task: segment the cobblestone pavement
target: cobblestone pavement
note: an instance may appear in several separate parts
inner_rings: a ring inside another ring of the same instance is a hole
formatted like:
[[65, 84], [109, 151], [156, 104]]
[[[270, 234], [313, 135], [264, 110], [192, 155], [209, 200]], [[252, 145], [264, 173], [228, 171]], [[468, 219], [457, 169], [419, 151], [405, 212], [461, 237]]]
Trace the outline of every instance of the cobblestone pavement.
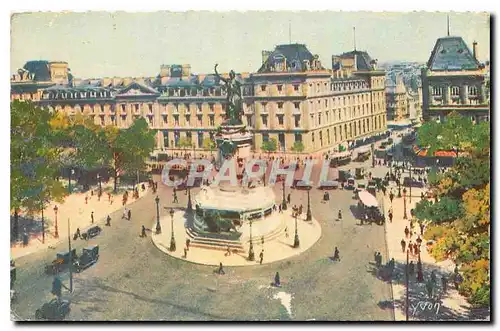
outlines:
[[[352, 192], [340, 190], [332, 191], [329, 203], [321, 203], [322, 191], [315, 188], [311, 191], [312, 215], [321, 224], [322, 236], [316, 244], [304, 253], [286, 260], [258, 266], [225, 268], [226, 275], [214, 275], [214, 267], [194, 264], [170, 257], [156, 248], [149, 239], [139, 238], [141, 224], [151, 227], [156, 217], [156, 206], [153, 196], [148, 196], [130, 204], [132, 220], [121, 220], [121, 210], [110, 215], [114, 221], [111, 228], [105, 227], [101, 235], [87, 242], [80, 240], [72, 242], [80, 253], [82, 247], [93, 244], [100, 244], [100, 258], [96, 265], [74, 276], [74, 293], [63, 292], [63, 298], [71, 299], [71, 312], [65, 319], [72, 320], [306, 320], [393, 320], [392, 310], [385, 305], [392, 300], [390, 284], [373, 277], [370, 271], [374, 251], [382, 251], [386, 259], [384, 226], [374, 225], [360, 225], [353, 216], [350, 207], [356, 203], [352, 198]], [[33, 318], [35, 310], [52, 297], [50, 293], [52, 277], [44, 273], [44, 265], [55, 259], [55, 252], [67, 250], [66, 243], [60, 243], [55, 250], [37, 252], [17, 259], [18, 276], [15, 287], [19, 297], [13, 308], [22, 319]], [[160, 185], [159, 194], [161, 207], [171, 207], [172, 196], [170, 188]], [[307, 191], [291, 190], [291, 204], [307, 204]], [[271, 287], [276, 272], [280, 272], [281, 288]], [[341, 260], [336, 262], [331, 260], [335, 245], [339, 248]], [[280, 300], [291, 295], [290, 314]], [[178, 206], [186, 206], [187, 197], [180, 191]], [[339, 208], [343, 213], [342, 222], [335, 221]], [[60, 278], [68, 286], [68, 273], [63, 273]], [[275, 185], [276, 196], [281, 198], [281, 186]], [[160, 217], [167, 216], [168, 210], [160, 208]]]

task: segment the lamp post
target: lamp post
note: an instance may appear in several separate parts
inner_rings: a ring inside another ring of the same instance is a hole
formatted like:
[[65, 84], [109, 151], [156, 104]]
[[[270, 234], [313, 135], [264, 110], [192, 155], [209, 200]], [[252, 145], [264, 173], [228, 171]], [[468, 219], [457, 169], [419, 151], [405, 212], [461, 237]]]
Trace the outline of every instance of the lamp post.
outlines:
[[409, 165], [410, 178], [409, 195], [409, 200], [411, 203], [412, 191], [413, 180], [412, 177], [412, 165], [410, 160]]
[[295, 232], [293, 248], [297, 248], [301, 245], [300, 244], [298, 233], [297, 221], [298, 213], [297, 211], [294, 211], [294, 215], [293, 215], [295, 219]]
[[58, 209], [57, 205], [54, 206], [55, 218], [55, 232], [54, 236], [55, 238], [59, 238], [58, 229]]
[[44, 245], [45, 241], [45, 229], [44, 212], [43, 214], [44, 210], [44, 205], [42, 201], [41, 215], [42, 225], [42, 242]]
[[254, 251], [253, 247], [252, 234], [252, 225], [253, 221], [251, 218], [250, 223], [250, 242], [249, 251], [248, 260], [250, 261], [254, 261], [255, 259]]
[[401, 192], [401, 172], [398, 172], [398, 198], [401, 198], [402, 197]]
[[406, 321], [410, 320], [409, 319], [409, 249], [407, 249], [406, 253], [406, 301], [405, 305]]
[[156, 234], [161, 234], [161, 226], [159, 216], [159, 202], [160, 200], [158, 196], [157, 195], [155, 199], [156, 205], [157, 217], [156, 230]]
[[172, 209], [170, 209], [171, 223], [171, 236], [170, 247], [170, 251], [172, 251], [172, 252], [176, 250], [176, 244], [174, 235], [173, 222], [174, 210]]
[[192, 203], [190, 191], [190, 187], [188, 187], [188, 200], [187, 209], [186, 209], [189, 213], [193, 211], [192, 207]]
[[282, 210], [287, 210], [287, 205], [285, 195], [285, 182], [284, 178], [282, 182], [283, 184], [283, 197], [282, 206]]
[[71, 179], [72, 175], [76, 174], [75, 173], [74, 169], [70, 169], [69, 175], [69, 179], [68, 190], [70, 194], [72, 192], [71, 185]]
[[407, 220], [407, 216], [406, 199], [406, 193], [407, 191], [405, 187], [403, 190], [403, 196], [404, 208], [404, 212], [403, 219]]
[[372, 164], [372, 168], [374, 168], [376, 164], [375, 162], [374, 147], [374, 143], [371, 144], [371, 148]]
[[69, 272], [70, 277], [69, 280], [70, 289], [69, 290], [72, 294], [73, 290], [73, 260], [71, 242], [71, 237], [70, 232], [71, 234], [70, 225], [70, 220], [68, 217], [68, 237], [69, 255], [69, 259], [70, 263]]
[[307, 192], [308, 202], [306, 216], [306, 221], [310, 221], [312, 220], [312, 216], [310, 204], [310, 189], [312, 188], [308, 188]]
[[98, 172], [97, 177], [99, 188], [99, 192], [102, 192], [101, 179], [100, 175]]

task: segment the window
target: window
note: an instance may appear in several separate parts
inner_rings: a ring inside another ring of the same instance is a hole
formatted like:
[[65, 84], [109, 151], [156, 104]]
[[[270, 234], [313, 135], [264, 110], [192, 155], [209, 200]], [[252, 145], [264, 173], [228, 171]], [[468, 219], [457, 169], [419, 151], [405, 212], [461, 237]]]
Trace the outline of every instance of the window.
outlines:
[[460, 90], [458, 86], [455, 86], [451, 87], [451, 95], [454, 96], [459, 96], [460, 94]]
[[247, 118], [247, 125], [251, 127], [252, 127], [252, 115], [248, 115], [246, 116]]
[[442, 89], [441, 87], [433, 86], [432, 89], [432, 95], [435, 96], [442, 96]]
[[266, 85], [261, 85], [261, 91], [264, 92], [266, 91]]
[[168, 116], [167, 115], [163, 115], [163, 122], [165, 125], [168, 124]]
[[202, 120], [202, 115], [197, 115], [198, 125], [201, 126], [203, 125]]
[[478, 95], [477, 94], [477, 87], [475, 86], [470, 86], [468, 89], [468, 91], [469, 95], [474, 96]]
[[262, 115], [261, 118], [262, 118], [262, 122], [263, 126], [267, 126], [267, 115]]
[[186, 126], [187, 125], [191, 124], [190, 123], [190, 115], [185, 115]]
[[134, 106], [135, 108], [135, 112], [138, 112], [139, 110], [139, 104], [135, 104]]
[[300, 120], [301, 116], [300, 115], [296, 115], [295, 118], [295, 127], [300, 127]]
[[174, 124], [175, 126], [179, 126], [179, 115], [174, 115]]
[[313, 126], [315, 125], [314, 119], [314, 115], [313, 114], [310, 115], [311, 117], [310, 123], [312, 127]]
[[281, 109], [279, 110], [283, 109], [283, 102], [278, 102], [278, 109]]
[[295, 137], [295, 142], [302, 142], [302, 134], [300, 134], [296, 133], [294, 139]]
[[152, 113], [153, 111], [152, 104], [148, 104], [149, 112]]
[[299, 91], [299, 85], [293, 85], [294, 91]]
[[268, 142], [269, 140], [269, 134], [265, 133], [263, 135], [262, 133], [263, 142]]
[[283, 125], [284, 123], [284, 117], [283, 115], [279, 115], [277, 116], [278, 120], [278, 124], [280, 125]]
[[214, 110], [214, 105], [215, 104], [211, 103], [209, 105], [210, 112], [213, 112]]
[[311, 138], [313, 145], [315, 141], [314, 131], [311, 135]]
[[197, 136], [198, 138], [198, 147], [202, 147], [203, 146], [204, 134], [203, 132], [199, 132]]
[[211, 126], [215, 126], [214, 115], [209, 115], [209, 125]]
[[294, 102], [295, 111], [296, 110], [300, 110], [300, 102]]
[[328, 108], [328, 99], [325, 99], [325, 108]]
[[169, 131], [163, 131], [163, 141], [164, 147], [168, 148], [169, 147], [168, 132]]
[[318, 114], [318, 125], [321, 125], [321, 114], [322, 113]]
[[125, 105], [122, 104], [121, 107], [121, 111], [123, 112], [127, 111], [125, 109]]
[[277, 88], [278, 92], [281, 92], [283, 88], [283, 85], [277, 85]]

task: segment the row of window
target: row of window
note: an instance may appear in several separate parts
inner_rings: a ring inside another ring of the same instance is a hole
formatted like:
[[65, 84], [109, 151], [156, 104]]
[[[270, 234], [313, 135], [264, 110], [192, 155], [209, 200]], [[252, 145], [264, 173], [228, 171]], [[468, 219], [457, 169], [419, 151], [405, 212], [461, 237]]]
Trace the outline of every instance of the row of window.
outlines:
[[[440, 86], [432, 86], [432, 95], [435, 97], [441, 97], [443, 96], [443, 92], [446, 88], [447, 87], [444, 88]], [[467, 86], [467, 92], [469, 96], [477, 96], [478, 94], [478, 87], [476, 86]], [[450, 94], [453, 98], [453, 96], [459, 97], [460, 93], [461, 87], [457, 86], [451, 86], [450, 89]]]
[[97, 98], [104, 98], [113, 97], [111, 91], [104, 90], [102, 91], [96, 91], [74, 92], [54, 92], [44, 93], [42, 97], [44, 100], [57, 99], [74, 99]]

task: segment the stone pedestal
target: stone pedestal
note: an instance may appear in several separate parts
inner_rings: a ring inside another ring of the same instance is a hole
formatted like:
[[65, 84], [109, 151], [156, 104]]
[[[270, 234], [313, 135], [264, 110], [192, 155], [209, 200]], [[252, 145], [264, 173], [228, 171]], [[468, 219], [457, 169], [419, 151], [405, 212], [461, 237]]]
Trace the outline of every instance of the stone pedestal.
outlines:
[[241, 124], [242, 125], [223, 125], [219, 134], [215, 137], [218, 150], [217, 164], [219, 168], [225, 159], [229, 159], [233, 157], [241, 158], [245, 160], [249, 158], [251, 154], [251, 150], [253, 142], [253, 134], [245, 130], [245, 125]]

